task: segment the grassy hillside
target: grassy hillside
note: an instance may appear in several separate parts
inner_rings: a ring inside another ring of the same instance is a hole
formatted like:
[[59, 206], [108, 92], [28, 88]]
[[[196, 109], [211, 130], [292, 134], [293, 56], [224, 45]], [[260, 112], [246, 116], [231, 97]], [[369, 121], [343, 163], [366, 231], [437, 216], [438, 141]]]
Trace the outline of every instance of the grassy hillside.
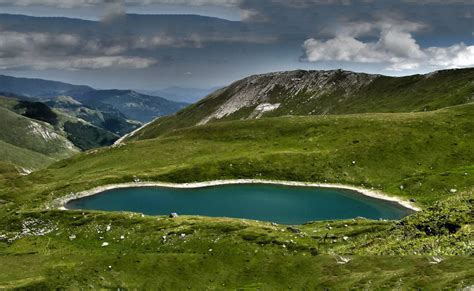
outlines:
[[[474, 264], [471, 241], [473, 234], [474, 136], [474, 104], [467, 104], [430, 112], [265, 118], [254, 120], [221, 122], [174, 131], [154, 139], [132, 142], [117, 147], [92, 150], [55, 163], [46, 169], [27, 176], [5, 180], [0, 185], [0, 288], [76, 288], [86, 286], [93, 288], [233, 289], [242, 288], [278, 289], [282, 287], [296, 289], [337, 288], [392, 289], [396, 288], [461, 289], [474, 284]], [[389, 194], [415, 199], [424, 210], [400, 221], [374, 221], [362, 219], [316, 222], [294, 226], [302, 232], [297, 235], [282, 225], [246, 220], [182, 216], [177, 218], [149, 217], [140, 214], [44, 210], [54, 198], [103, 184], [132, 181], [136, 176], [143, 180], [186, 182], [231, 178], [280, 179], [340, 183], [380, 189]]]
[[26, 173], [25, 171], [29, 171], [43, 168], [53, 163], [56, 159], [47, 155], [10, 144], [0, 140], [0, 163], [7, 163], [18, 167], [17, 172], [22, 171]]
[[[53, 109], [44, 103], [25, 100], [21, 100], [21, 96], [10, 97], [0, 96], [0, 107], [11, 112], [8, 114], [17, 114], [27, 118], [51, 125], [50, 127], [60, 135], [64, 136], [78, 148], [84, 150], [110, 145], [119, 137], [107, 130], [92, 124], [76, 116], [71, 112], [58, 109]], [[25, 123], [20, 123], [14, 127], [22, 127]], [[24, 146], [21, 142], [16, 146]], [[130, 127], [130, 130], [136, 127]], [[12, 132], [10, 134], [16, 134]]]
[[2, 144], [1, 150], [3, 154], [1, 156], [2, 161], [13, 163], [20, 166], [24, 166], [36, 168], [47, 165], [52, 161], [68, 157], [78, 152], [71, 142], [64, 137], [61, 133], [57, 131], [49, 124], [22, 116], [0, 106], [0, 140]]
[[390, 194], [415, 199], [422, 205], [427, 205], [439, 199], [470, 188], [474, 183], [473, 121], [474, 103], [431, 112], [392, 114], [372, 114], [306, 117], [287, 117], [215, 123], [172, 132], [159, 138], [130, 143], [118, 147], [93, 150], [56, 163], [49, 168], [12, 183], [11, 187], [23, 187], [28, 184], [28, 190], [20, 199], [30, 199], [29, 193], [34, 196], [43, 193], [38, 199], [45, 200], [68, 193], [107, 183], [133, 181], [134, 176], [144, 180], [186, 182], [233, 178], [252, 178], [339, 183], [378, 189]]
[[[403, 77], [392, 77], [362, 74], [343, 71], [298, 71], [274, 73], [253, 76], [236, 82], [210, 95], [206, 98], [170, 117], [163, 117], [152, 123], [134, 135], [130, 140], [153, 138], [171, 130], [187, 127], [206, 122], [246, 119], [292, 115], [297, 116], [378, 112], [412, 112], [436, 110], [444, 107], [468, 103], [474, 101], [474, 68], [466, 69], [441, 71], [425, 75], [418, 75]], [[278, 103], [278, 108], [266, 111], [260, 107], [266, 104], [274, 105]]]

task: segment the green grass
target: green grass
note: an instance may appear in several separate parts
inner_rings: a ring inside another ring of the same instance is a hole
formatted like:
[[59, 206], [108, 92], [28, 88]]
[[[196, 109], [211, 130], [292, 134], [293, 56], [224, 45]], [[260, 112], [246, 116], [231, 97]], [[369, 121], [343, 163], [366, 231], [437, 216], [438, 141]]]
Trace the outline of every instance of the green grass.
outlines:
[[[56, 160], [62, 159], [70, 156], [79, 150], [72, 148], [70, 143], [61, 133], [57, 131], [49, 124], [27, 118], [13, 112], [0, 106], [0, 161], [12, 163], [21, 167], [31, 169], [38, 169], [43, 168]], [[35, 133], [31, 127], [33, 123], [45, 133], [50, 134], [47, 139], [37, 131]]]
[[46, 155], [6, 143], [0, 140], [0, 152], [1, 162], [8, 163], [18, 166], [18, 167], [30, 170], [43, 168], [47, 165], [52, 164], [55, 160], [54, 158], [46, 156]]
[[[263, 90], [271, 79], [268, 75], [262, 75], [255, 81], [256, 85], [248, 85], [246, 79], [236, 82], [210, 95], [204, 99], [182, 110], [175, 115], [160, 118], [149, 125], [128, 140], [134, 140], [154, 138], [170, 131], [195, 125], [214, 112], [227, 101], [242, 90], [248, 90], [246, 94], [253, 94], [258, 103], [281, 103], [278, 109], [265, 113], [263, 117], [274, 117], [291, 115], [298, 116], [337, 114], [414, 112], [430, 111], [452, 106], [474, 102], [474, 68], [463, 69], [439, 71], [428, 75], [417, 75], [401, 77], [376, 76], [373, 81], [360, 87], [356, 84], [365, 84], [366, 74], [356, 74], [357, 81], [347, 79], [346, 72], [340, 72], [333, 77], [333, 86], [327, 85], [322, 88], [311, 84], [303, 90], [297, 90], [292, 86], [298, 84], [289, 81], [268, 91]], [[250, 117], [253, 109], [259, 104], [255, 102], [219, 120], [211, 120], [210, 122], [246, 119]], [[255, 90], [249, 90], [247, 86], [253, 86]], [[296, 72], [287, 72], [292, 75]], [[266, 98], [261, 97], [262, 93]]]
[[56, 163], [47, 169], [15, 181], [9, 187], [29, 187], [22, 197], [27, 200], [33, 195], [38, 199], [46, 201], [68, 193], [110, 183], [133, 181], [134, 175], [143, 180], [181, 182], [203, 181], [218, 179], [250, 178], [339, 183], [378, 189], [386, 193], [407, 198], [415, 198], [420, 205], [427, 205], [442, 198], [452, 195], [451, 190], [465, 191], [474, 185], [473, 121], [474, 103], [433, 112], [396, 114], [371, 114], [317, 117], [288, 117], [216, 123], [172, 132], [159, 138], [129, 143], [121, 147], [93, 150]]
[[[67, 211], [13, 212], [2, 218], [0, 225], [4, 238], [0, 240], [0, 288], [97, 288], [227, 289], [246, 288], [282, 289], [351, 288], [387, 289], [398, 288], [458, 289], [474, 284], [472, 248], [461, 245], [472, 237], [472, 220], [469, 216], [474, 198], [471, 193], [448, 199], [420, 213], [399, 222], [360, 220], [315, 222], [297, 226], [301, 233], [295, 234], [287, 230], [286, 226], [248, 220], [183, 216], [176, 218], [142, 216], [138, 214]], [[433, 226], [437, 233], [417, 230], [428, 223]], [[346, 264], [337, 264], [339, 255], [352, 259]], [[454, 224], [461, 226], [456, 232], [444, 231]], [[442, 257], [443, 261], [432, 265], [432, 256]], [[45, 235], [30, 235], [43, 230], [49, 230]], [[27, 220], [29, 233], [22, 231]], [[105, 247], [101, 246], [104, 241], [110, 244]], [[446, 219], [446, 213], [453, 218]]]
[[[0, 288], [134, 288], [189, 289], [316, 289], [321, 288], [354, 289], [460, 289], [474, 284], [474, 263], [472, 249], [473, 225], [474, 145], [474, 104], [467, 104], [430, 112], [302, 117], [283, 117], [254, 120], [221, 122], [173, 131], [154, 139], [131, 142], [119, 147], [92, 150], [55, 163], [48, 168], [23, 177], [7, 179], [0, 183], [0, 255]], [[301, 236], [288, 231], [286, 226], [248, 220], [184, 216], [173, 219], [128, 213], [110, 213], [91, 211], [57, 211], [45, 209], [55, 198], [103, 184], [133, 181], [134, 176], [151, 181], [186, 182], [236, 178], [255, 178], [340, 183], [379, 189], [391, 195], [407, 198], [416, 198], [423, 210], [400, 221], [374, 221], [362, 219], [339, 221], [312, 222], [296, 226], [301, 232]], [[27, 235], [22, 225], [30, 220], [29, 231], [51, 230], [46, 235]], [[337, 264], [337, 255], [352, 258], [348, 264]], [[432, 255], [444, 258], [439, 264], [432, 264]], [[108, 242], [109, 246], [101, 247], [102, 242]]]

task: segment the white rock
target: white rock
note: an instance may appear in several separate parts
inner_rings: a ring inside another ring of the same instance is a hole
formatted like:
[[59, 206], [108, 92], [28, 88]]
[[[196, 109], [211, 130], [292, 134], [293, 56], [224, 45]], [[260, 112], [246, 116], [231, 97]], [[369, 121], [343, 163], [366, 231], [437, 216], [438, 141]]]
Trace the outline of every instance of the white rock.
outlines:
[[120, 237], [121, 240], [125, 239], [125, 237], [126, 236], [122, 235]]
[[74, 234], [73, 234], [69, 236], [69, 239], [72, 240], [76, 239], [76, 235]]
[[456, 193], [457, 191], [458, 190], [453, 188], [451, 189], [450, 190], [451, 193]]
[[213, 250], [212, 248], [207, 251], [211, 252], [213, 251]]
[[107, 225], [106, 230], [107, 232], [111, 230], [111, 225]]
[[348, 236], [344, 236], [343, 239], [345, 241], [349, 240], [348, 239]]
[[104, 247], [108, 246], [110, 244], [107, 242], [103, 242], [101, 246]]

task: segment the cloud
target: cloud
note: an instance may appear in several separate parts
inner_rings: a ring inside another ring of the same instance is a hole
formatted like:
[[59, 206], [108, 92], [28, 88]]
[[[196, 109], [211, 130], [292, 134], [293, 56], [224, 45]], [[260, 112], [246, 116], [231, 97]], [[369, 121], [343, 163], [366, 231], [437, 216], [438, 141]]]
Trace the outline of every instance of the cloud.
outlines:
[[243, 1], [239, 0], [111, 0], [40, 0], [0, 0], [0, 6], [51, 6], [63, 8], [92, 7], [102, 6], [112, 4], [117, 5], [114, 7], [121, 7], [116, 4], [122, 4], [128, 6], [146, 5], [155, 4], [178, 5], [205, 6], [207, 5], [212, 6], [221, 6], [232, 7], [237, 6]]
[[159, 56], [158, 51], [163, 48], [201, 48], [210, 43], [251, 43], [264, 44], [278, 41], [275, 37], [254, 35], [245, 33], [238, 35], [225, 35], [219, 32], [211, 32], [206, 34], [192, 33], [188, 35], [172, 36], [166, 33], [159, 33], [152, 35], [131, 34], [111, 35], [107, 34], [85, 35], [66, 33], [26, 32], [0, 30], [0, 68], [5, 69], [19, 68], [40, 70], [48, 68], [67, 69], [75, 70], [84, 69], [124, 68], [137, 69], [149, 67], [157, 63], [156, 57]]
[[68, 70], [72, 71], [79, 70], [116, 69], [140, 69], [147, 68], [157, 63], [157, 60], [139, 57], [117, 56], [78, 57], [55, 58], [49, 57], [42, 57], [26, 56], [28, 57], [6, 59], [0, 58], [0, 69], [5, 70], [26, 70], [45, 70], [49, 69], [62, 70]]
[[123, 5], [122, 1], [118, 0], [109, 0], [105, 2], [105, 12], [102, 18], [102, 21], [107, 22], [109, 22], [126, 15], [126, 11], [124, 6]]
[[[331, 61], [362, 63], [370, 63], [383, 64], [387, 70], [402, 71], [416, 69], [420, 67], [429, 67], [433, 69], [467, 67], [474, 65], [474, 46], [467, 46], [463, 43], [455, 44], [449, 47], [435, 47], [421, 48], [411, 33], [424, 27], [415, 23], [408, 23], [405, 25], [394, 25], [389, 22], [381, 22], [372, 24], [348, 24], [347, 29], [341, 29], [339, 35], [327, 40], [323, 40], [312, 38], [306, 40], [303, 45], [304, 53], [302, 60], [310, 62]], [[376, 28], [379, 32], [377, 41], [362, 41], [357, 37], [369, 34]]]
[[119, 55], [126, 52], [128, 48], [119, 43], [109, 43], [98, 39], [86, 40], [81, 39], [78, 35], [66, 34], [32, 33], [25, 33], [10, 31], [0, 31], [0, 69], [32, 69], [36, 70], [53, 69], [78, 70], [81, 69], [106, 69], [104, 68], [139, 69], [149, 67], [156, 64], [158, 62], [150, 58], [146, 58], [133, 56]]

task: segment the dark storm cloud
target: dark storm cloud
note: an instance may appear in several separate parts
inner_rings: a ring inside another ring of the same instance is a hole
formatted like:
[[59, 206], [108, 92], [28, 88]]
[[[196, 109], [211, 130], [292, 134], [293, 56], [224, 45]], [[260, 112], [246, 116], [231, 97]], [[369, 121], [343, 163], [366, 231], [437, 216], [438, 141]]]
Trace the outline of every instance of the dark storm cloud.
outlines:
[[[306, 68], [342, 68], [383, 73], [389, 70], [408, 72], [422, 72], [436, 69], [474, 65], [473, 26], [473, 3], [460, 0], [403, 0], [397, 1], [389, 0], [0, 0], [0, 7], [14, 6], [27, 8], [32, 6], [52, 7], [72, 10], [81, 8], [101, 11], [103, 18], [99, 21], [90, 21], [61, 18], [40, 18], [6, 15], [0, 15], [0, 69], [21, 70], [48, 70], [52, 69], [73, 71], [88, 70], [88, 76], [92, 76], [91, 70], [111, 69], [110, 76], [128, 69], [165, 75], [164, 81], [173, 72], [176, 82], [193, 78], [215, 82], [216, 76], [221, 80], [226, 75], [229, 81], [250, 73], [287, 69]], [[165, 5], [203, 7], [226, 7], [241, 14], [241, 22], [207, 17], [175, 15], [146, 15], [126, 14], [131, 7], [148, 7], [148, 5]]]

